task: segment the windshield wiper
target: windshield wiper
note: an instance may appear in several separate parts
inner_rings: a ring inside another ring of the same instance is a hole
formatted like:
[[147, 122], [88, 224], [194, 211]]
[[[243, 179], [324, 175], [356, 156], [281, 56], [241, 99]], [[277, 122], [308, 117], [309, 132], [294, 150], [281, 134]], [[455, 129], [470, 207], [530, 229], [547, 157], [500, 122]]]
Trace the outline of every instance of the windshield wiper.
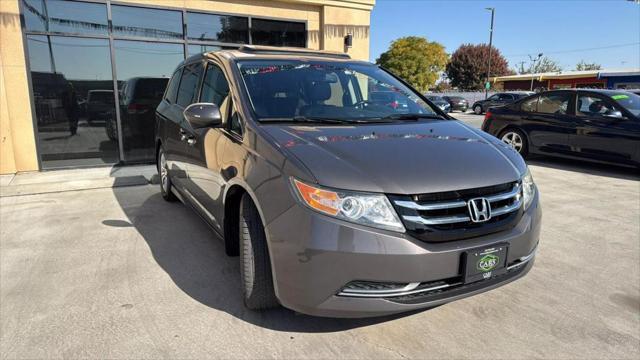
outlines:
[[335, 118], [315, 117], [297, 116], [292, 117], [275, 118], [261, 118], [260, 121], [263, 122], [296, 122], [319, 123], [326, 123], [337, 124], [352, 123], [352, 121], [344, 119]]
[[380, 118], [380, 120], [397, 120], [404, 121], [411, 120], [415, 121], [421, 119], [436, 119], [445, 120], [445, 118], [439, 115], [435, 114], [407, 113], [409, 114], [391, 114]]

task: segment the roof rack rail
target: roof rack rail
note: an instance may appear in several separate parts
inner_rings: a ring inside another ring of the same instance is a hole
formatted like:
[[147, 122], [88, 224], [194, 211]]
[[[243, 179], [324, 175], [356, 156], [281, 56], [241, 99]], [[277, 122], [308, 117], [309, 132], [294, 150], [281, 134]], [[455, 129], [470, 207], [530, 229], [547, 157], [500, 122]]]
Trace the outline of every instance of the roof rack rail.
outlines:
[[275, 55], [282, 54], [313, 55], [349, 59], [351, 59], [350, 55], [344, 53], [329, 51], [307, 49], [305, 48], [279, 47], [268, 46], [246, 45], [242, 45], [238, 50], [242, 52], [256, 54], [271, 54]]

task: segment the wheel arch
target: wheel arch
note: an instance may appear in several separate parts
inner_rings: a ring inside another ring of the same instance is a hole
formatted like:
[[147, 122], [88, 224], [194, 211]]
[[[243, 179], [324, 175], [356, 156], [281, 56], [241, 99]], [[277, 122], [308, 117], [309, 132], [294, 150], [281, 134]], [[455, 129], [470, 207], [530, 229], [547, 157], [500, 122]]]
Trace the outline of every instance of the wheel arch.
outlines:
[[223, 231], [225, 247], [225, 251], [228, 256], [239, 256], [239, 216], [240, 204], [243, 197], [246, 193], [251, 198], [257, 209], [262, 222], [266, 225], [264, 219], [265, 219], [262, 208], [255, 194], [247, 184], [238, 179], [229, 183], [225, 190], [224, 197], [224, 208]]

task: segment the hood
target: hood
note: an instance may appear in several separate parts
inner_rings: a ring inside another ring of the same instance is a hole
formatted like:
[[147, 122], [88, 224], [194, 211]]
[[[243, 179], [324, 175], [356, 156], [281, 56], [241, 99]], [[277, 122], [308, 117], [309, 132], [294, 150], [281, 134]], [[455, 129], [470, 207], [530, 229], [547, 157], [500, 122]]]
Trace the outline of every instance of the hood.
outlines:
[[296, 156], [308, 169], [320, 185], [339, 189], [397, 194], [414, 194], [455, 190], [495, 185], [517, 180], [525, 172], [526, 166], [520, 156], [500, 141], [454, 120], [440, 120], [428, 122], [360, 125], [352, 126], [265, 125], [264, 129], [272, 136], [281, 148]]

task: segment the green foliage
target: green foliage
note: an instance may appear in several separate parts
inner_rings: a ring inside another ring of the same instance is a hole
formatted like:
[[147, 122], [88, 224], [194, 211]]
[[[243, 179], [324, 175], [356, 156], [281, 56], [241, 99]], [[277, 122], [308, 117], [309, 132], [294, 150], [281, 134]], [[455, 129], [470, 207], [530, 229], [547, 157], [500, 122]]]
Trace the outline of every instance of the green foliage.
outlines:
[[600, 64], [594, 63], [587, 63], [583, 60], [581, 60], [576, 66], [576, 70], [578, 71], [597, 70], [601, 70], [602, 68]]
[[[487, 74], [489, 54], [489, 46], [485, 44], [476, 45], [468, 44], [463, 44], [452, 54], [451, 59], [446, 68], [446, 74], [452, 85], [461, 89], [470, 90], [478, 90], [483, 89]], [[492, 47], [491, 54], [491, 77], [508, 75], [513, 73], [508, 67], [508, 62], [495, 47]]]
[[388, 50], [380, 55], [376, 63], [384, 67], [406, 81], [421, 92], [427, 91], [438, 79], [440, 74], [445, 68], [448, 58], [443, 45], [436, 42], [429, 42], [426, 38], [410, 36], [397, 39], [393, 42]]

